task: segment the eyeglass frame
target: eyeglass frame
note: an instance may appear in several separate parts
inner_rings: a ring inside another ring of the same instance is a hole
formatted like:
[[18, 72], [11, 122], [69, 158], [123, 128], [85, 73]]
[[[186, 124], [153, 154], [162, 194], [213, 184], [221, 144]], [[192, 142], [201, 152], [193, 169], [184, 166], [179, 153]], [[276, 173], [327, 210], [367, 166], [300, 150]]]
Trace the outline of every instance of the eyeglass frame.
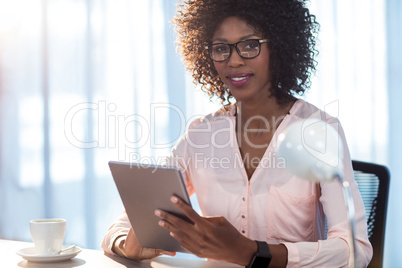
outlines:
[[[205, 46], [204, 48], [209, 51], [208, 52], [208, 53], [212, 61], [217, 62], [223, 62], [227, 60], [231, 57], [232, 51], [232, 47], [234, 47], [239, 56], [244, 59], [251, 59], [255, 58], [259, 56], [261, 51], [261, 44], [269, 42], [269, 40], [267, 39], [244, 39], [246, 40], [241, 40], [235, 43], [231, 43], [233, 44], [223, 42], [221, 43], [217, 43]], [[240, 42], [241, 43], [246, 41], [258, 41], [259, 49], [258, 53], [256, 56], [250, 57], [245, 57], [242, 55], [241, 54], [237, 46]], [[229, 55], [227, 59], [223, 60], [214, 60], [212, 56], [212, 53], [210, 49], [214, 45], [228, 45], [230, 48]]]

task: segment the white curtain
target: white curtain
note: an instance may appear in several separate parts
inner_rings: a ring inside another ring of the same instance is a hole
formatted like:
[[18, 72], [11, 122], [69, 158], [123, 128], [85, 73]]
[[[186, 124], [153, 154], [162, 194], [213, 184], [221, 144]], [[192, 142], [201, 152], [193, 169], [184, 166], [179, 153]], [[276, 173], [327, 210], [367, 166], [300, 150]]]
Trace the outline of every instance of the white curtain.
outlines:
[[[176, 0], [0, 0], [0, 238], [30, 240], [28, 221], [35, 218], [50, 217], [64, 217], [68, 223], [66, 242], [89, 248], [98, 248], [103, 235], [113, 219], [120, 215], [123, 209], [107, 165], [108, 160], [160, 162], [184, 131], [188, 122], [198, 115], [206, 114], [218, 108], [219, 104], [209, 102], [208, 97], [193, 85], [175, 50], [173, 29], [169, 22], [175, 12]], [[313, 87], [304, 97], [317, 106], [340, 118], [345, 130], [353, 158], [387, 164], [398, 152], [391, 154], [392, 137], [389, 133], [391, 104], [398, 105], [389, 101], [387, 62], [387, 4], [387, 0], [312, 0], [310, 6], [321, 25], [318, 46], [319, 51], [317, 73], [313, 80]], [[401, 263], [402, 259], [394, 249], [394, 240], [388, 236], [386, 263]], [[393, 233], [397, 228], [390, 216], [389, 221]], [[397, 214], [396, 209], [391, 204], [389, 215]], [[389, 202], [401, 202], [394, 194]]]
[[307, 99], [321, 108], [326, 110], [333, 115], [339, 117], [345, 130], [352, 157], [356, 159], [381, 163], [387, 163], [388, 125], [388, 103], [386, 71], [386, 41], [385, 2], [377, 0], [333, 0], [331, 1], [312, 1], [311, 10], [316, 15], [321, 27], [317, 49], [319, 50], [317, 72], [314, 78], [311, 94], [307, 94]]
[[123, 212], [122, 206], [107, 165], [108, 160], [135, 161], [159, 163], [169, 152], [172, 146], [184, 132], [188, 120], [195, 116], [213, 111], [219, 106], [210, 103], [207, 97], [194, 89], [175, 51], [173, 27], [168, 23], [175, 11], [176, 1], [92, 0], [0, 0], [0, 94], [1, 99], [0, 172], [1, 193], [0, 198], [0, 238], [30, 240], [28, 224], [30, 219], [46, 217], [62, 217], [67, 219], [66, 243], [73, 243], [84, 247], [98, 248], [103, 235], [112, 221]]

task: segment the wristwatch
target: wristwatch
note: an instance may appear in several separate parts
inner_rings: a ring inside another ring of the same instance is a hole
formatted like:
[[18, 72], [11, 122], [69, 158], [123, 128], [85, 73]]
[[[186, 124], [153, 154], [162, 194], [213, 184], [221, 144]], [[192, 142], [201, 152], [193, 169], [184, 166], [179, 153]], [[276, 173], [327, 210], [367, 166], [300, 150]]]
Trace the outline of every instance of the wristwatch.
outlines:
[[272, 257], [267, 243], [262, 241], [256, 241], [258, 248], [257, 252], [256, 252], [252, 258], [250, 263], [245, 267], [248, 268], [267, 268], [269, 265]]

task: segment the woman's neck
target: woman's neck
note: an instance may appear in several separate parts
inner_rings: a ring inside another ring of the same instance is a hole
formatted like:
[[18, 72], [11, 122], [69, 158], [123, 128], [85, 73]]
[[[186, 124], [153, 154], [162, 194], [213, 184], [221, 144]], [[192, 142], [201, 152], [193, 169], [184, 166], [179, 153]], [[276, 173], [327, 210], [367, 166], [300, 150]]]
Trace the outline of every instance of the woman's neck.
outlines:
[[258, 131], [259, 129], [270, 132], [276, 129], [285, 116], [288, 114], [294, 102], [294, 101], [289, 102], [291, 103], [280, 105], [274, 97], [270, 97], [263, 100], [259, 100], [257, 104], [256, 102], [251, 103], [243, 102], [241, 101], [237, 102], [237, 131], [241, 130], [242, 132], [245, 130], [250, 131]]

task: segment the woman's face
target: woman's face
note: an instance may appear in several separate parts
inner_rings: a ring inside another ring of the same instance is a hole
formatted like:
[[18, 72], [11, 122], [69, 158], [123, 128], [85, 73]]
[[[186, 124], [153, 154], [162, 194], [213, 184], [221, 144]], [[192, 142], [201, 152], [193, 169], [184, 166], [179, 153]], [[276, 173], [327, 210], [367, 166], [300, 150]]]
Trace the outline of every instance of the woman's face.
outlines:
[[[268, 97], [270, 94], [270, 86], [271, 88], [269, 65], [269, 49], [267, 43], [262, 43], [260, 54], [256, 58], [250, 59], [245, 59], [240, 57], [235, 48], [232, 48], [232, 52], [230, 58], [222, 62], [214, 62], [214, 65], [222, 81], [228, 88], [237, 101], [254, 101], [261, 100], [262, 97]], [[212, 44], [217, 43], [228, 43], [232, 44], [244, 39], [263, 39], [263, 36], [243, 20], [237, 17], [228, 17], [218, 26], [212, 38]]]

